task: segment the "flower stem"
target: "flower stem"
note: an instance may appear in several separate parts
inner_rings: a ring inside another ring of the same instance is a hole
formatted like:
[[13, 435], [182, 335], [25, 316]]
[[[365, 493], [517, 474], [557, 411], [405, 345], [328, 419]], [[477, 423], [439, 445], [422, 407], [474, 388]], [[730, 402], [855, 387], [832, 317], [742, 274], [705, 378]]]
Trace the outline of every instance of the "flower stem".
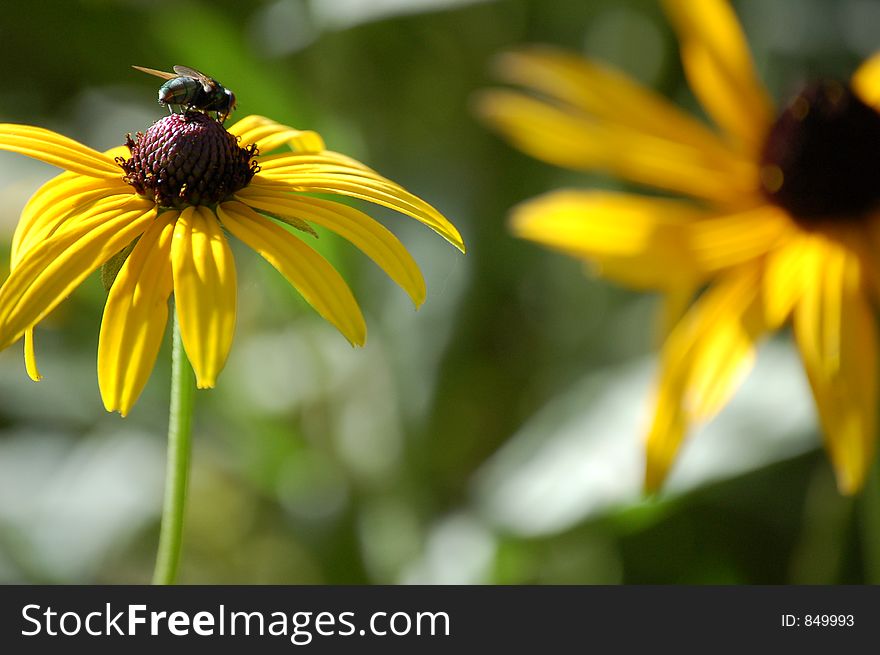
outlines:
[[172, 372], [165, 488], [158, 550], [152, 584], [161, 585], [174, 584], [178, 572], [181, 550], [191, 446], [191, 427], [194, 402], [194, 375], [183, 346], [176, 312], [173, 308]]

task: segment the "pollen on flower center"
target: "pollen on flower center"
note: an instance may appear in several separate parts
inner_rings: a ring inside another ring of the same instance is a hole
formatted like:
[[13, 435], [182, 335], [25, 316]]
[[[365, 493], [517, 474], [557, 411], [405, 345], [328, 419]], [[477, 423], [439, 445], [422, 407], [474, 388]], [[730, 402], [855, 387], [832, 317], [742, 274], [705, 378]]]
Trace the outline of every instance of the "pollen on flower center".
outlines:
[[858, 220], [874, 209], [880, 208], [880, 113], [866, 104], [849, 88], [837, 82], [822, 81], [807, 86], [780, 115], [768, 134], [762, 153], [761, 183], [764, 192], [770, 201], [786, 209], [796, 220], [808, 226], [820, 224], [832, 220]]
[[172, 114], [154, 123], [145, 134], [138, 133], [134, 141], [129, 134], [126, 144], [131, 152], [130, 158], [118, 160], [125, 173], [125, 179], [139, 194], [151, 198], [160, 206], [182, 209], [187, 206], [215, 204], [246, 186], [257, 170], [255, 146], [240, 147], [236, 137], [225, 130], [219, 122], [200, 112], [191, 111], [183, 114]]

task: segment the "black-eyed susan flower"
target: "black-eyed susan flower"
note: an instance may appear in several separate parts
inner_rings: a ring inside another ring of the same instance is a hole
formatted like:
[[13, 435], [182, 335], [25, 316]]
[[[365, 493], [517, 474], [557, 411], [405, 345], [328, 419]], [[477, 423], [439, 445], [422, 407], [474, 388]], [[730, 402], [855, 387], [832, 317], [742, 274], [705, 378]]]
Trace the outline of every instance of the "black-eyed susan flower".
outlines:
[[711, 418], [724, 406], [752, 365], [757, 340], [790, 322], [811, 387], [840, 491], [850, 494], [860, 490], [875, 451], [877, 380], [877, 327], [875, 313], [880, 277], [880, 54], [864, 63], [848, 83], [819, 79], [807, 85], [779, 112], [757, 78], [744, 36], [731, 7], [724, 0], [667, 0], [662, 4], [679, 38], [681, 57], [690, 86], [717, 129], [711, 128], [609, 66], [544, 46], [504, 54], [497, 63], [502, 78], [529, 91], [492, 90], [479, 97], [478, 109], [487, 122], [525, 152], [550, 163], [575, 169], [608, 171], [628, 181], [667, 192], [671, 197], [591, 190], [559, 190], [526, 202], [511, 212], [514, 234], [591, 262], [605, 276], [633, 287], [665, 292], [668, 314], [676, 317], [662, 349], [656, 406], [646, 440], [646, 487], [653, 491], [663, 483], [689, 427]]
[[[335, 326], [353, 345], [363, 345], [367, 332], [361, 311], [349, 288], [336, 269], [307, 243], [316, 224], [342, 236], [368, 255], [420, 306], [426, 294], [424, 279], [410, 254], [391, 232], [363, 212], [325, 195], [352, 197], [389, 207], [423, 222], [461, 250], [465, 249], [457, 229], [432, 206], [353, 158], [327, 150], [318, 133], [296, 130], [259, 116], [245, 117], [228, 130], [204, 113], [191, 111], [166, 117], [120, 147], [103, 154], [41, 127], [0, 124], [0, 148], [42, 160], [66, 170], [42, 186], [27, 203], [13, 238], [10, 275], [0, 290], [0, 349], [24, 337], [26, 369], [33, 379], [39, 379], [34, 352], [34, 327], [94, 271], [104, 264], [109, 291], [101, 326], [98, 350], [98, 381], [105, 408], [125, 414], [133, 407], [151, 372], [165, 332], [172, 292], [183, 344], [200, 388], [213, 387], [230, 351], [236, 316], [236, 271], [227, 236], [231, 235], [251, 247], [277, 269], [325, 319]], [[303, 238], [284, 228], [284, 223], [297, 229]]]

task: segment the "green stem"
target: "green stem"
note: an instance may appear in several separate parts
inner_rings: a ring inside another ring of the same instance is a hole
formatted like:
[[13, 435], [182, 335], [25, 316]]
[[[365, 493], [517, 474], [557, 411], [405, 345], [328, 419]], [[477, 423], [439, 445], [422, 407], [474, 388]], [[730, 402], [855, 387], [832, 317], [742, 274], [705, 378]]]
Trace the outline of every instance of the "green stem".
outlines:
[[177, 577], [180, 559], [191, 446], [191, 427], [194, 402], [194, 375], [183, 346], [175, 307], [173, 311], [172, 373], [165, 488], [158, 550], [152, 584], [163, 585], [174, 584]]

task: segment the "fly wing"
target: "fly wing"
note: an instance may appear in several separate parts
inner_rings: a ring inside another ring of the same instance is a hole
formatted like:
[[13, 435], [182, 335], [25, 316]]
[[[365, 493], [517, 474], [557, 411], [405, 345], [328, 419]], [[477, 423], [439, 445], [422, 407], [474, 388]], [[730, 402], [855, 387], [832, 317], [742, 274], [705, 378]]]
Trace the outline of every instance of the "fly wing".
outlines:
[[159, 77], [168, 80], [177, 78], [180, 74], [165, 72], [145, 67], [133, 65], [132, 67], [145, 73]]
[[175, 65], [173, 68], [177, 75], [188, 77], [195, 79], [201, 83], [203, 88], [206, 93], [210, 93], [216, 90], [220, 87], [219, 83], [215, 80], [192, 68], [180, 65]]

